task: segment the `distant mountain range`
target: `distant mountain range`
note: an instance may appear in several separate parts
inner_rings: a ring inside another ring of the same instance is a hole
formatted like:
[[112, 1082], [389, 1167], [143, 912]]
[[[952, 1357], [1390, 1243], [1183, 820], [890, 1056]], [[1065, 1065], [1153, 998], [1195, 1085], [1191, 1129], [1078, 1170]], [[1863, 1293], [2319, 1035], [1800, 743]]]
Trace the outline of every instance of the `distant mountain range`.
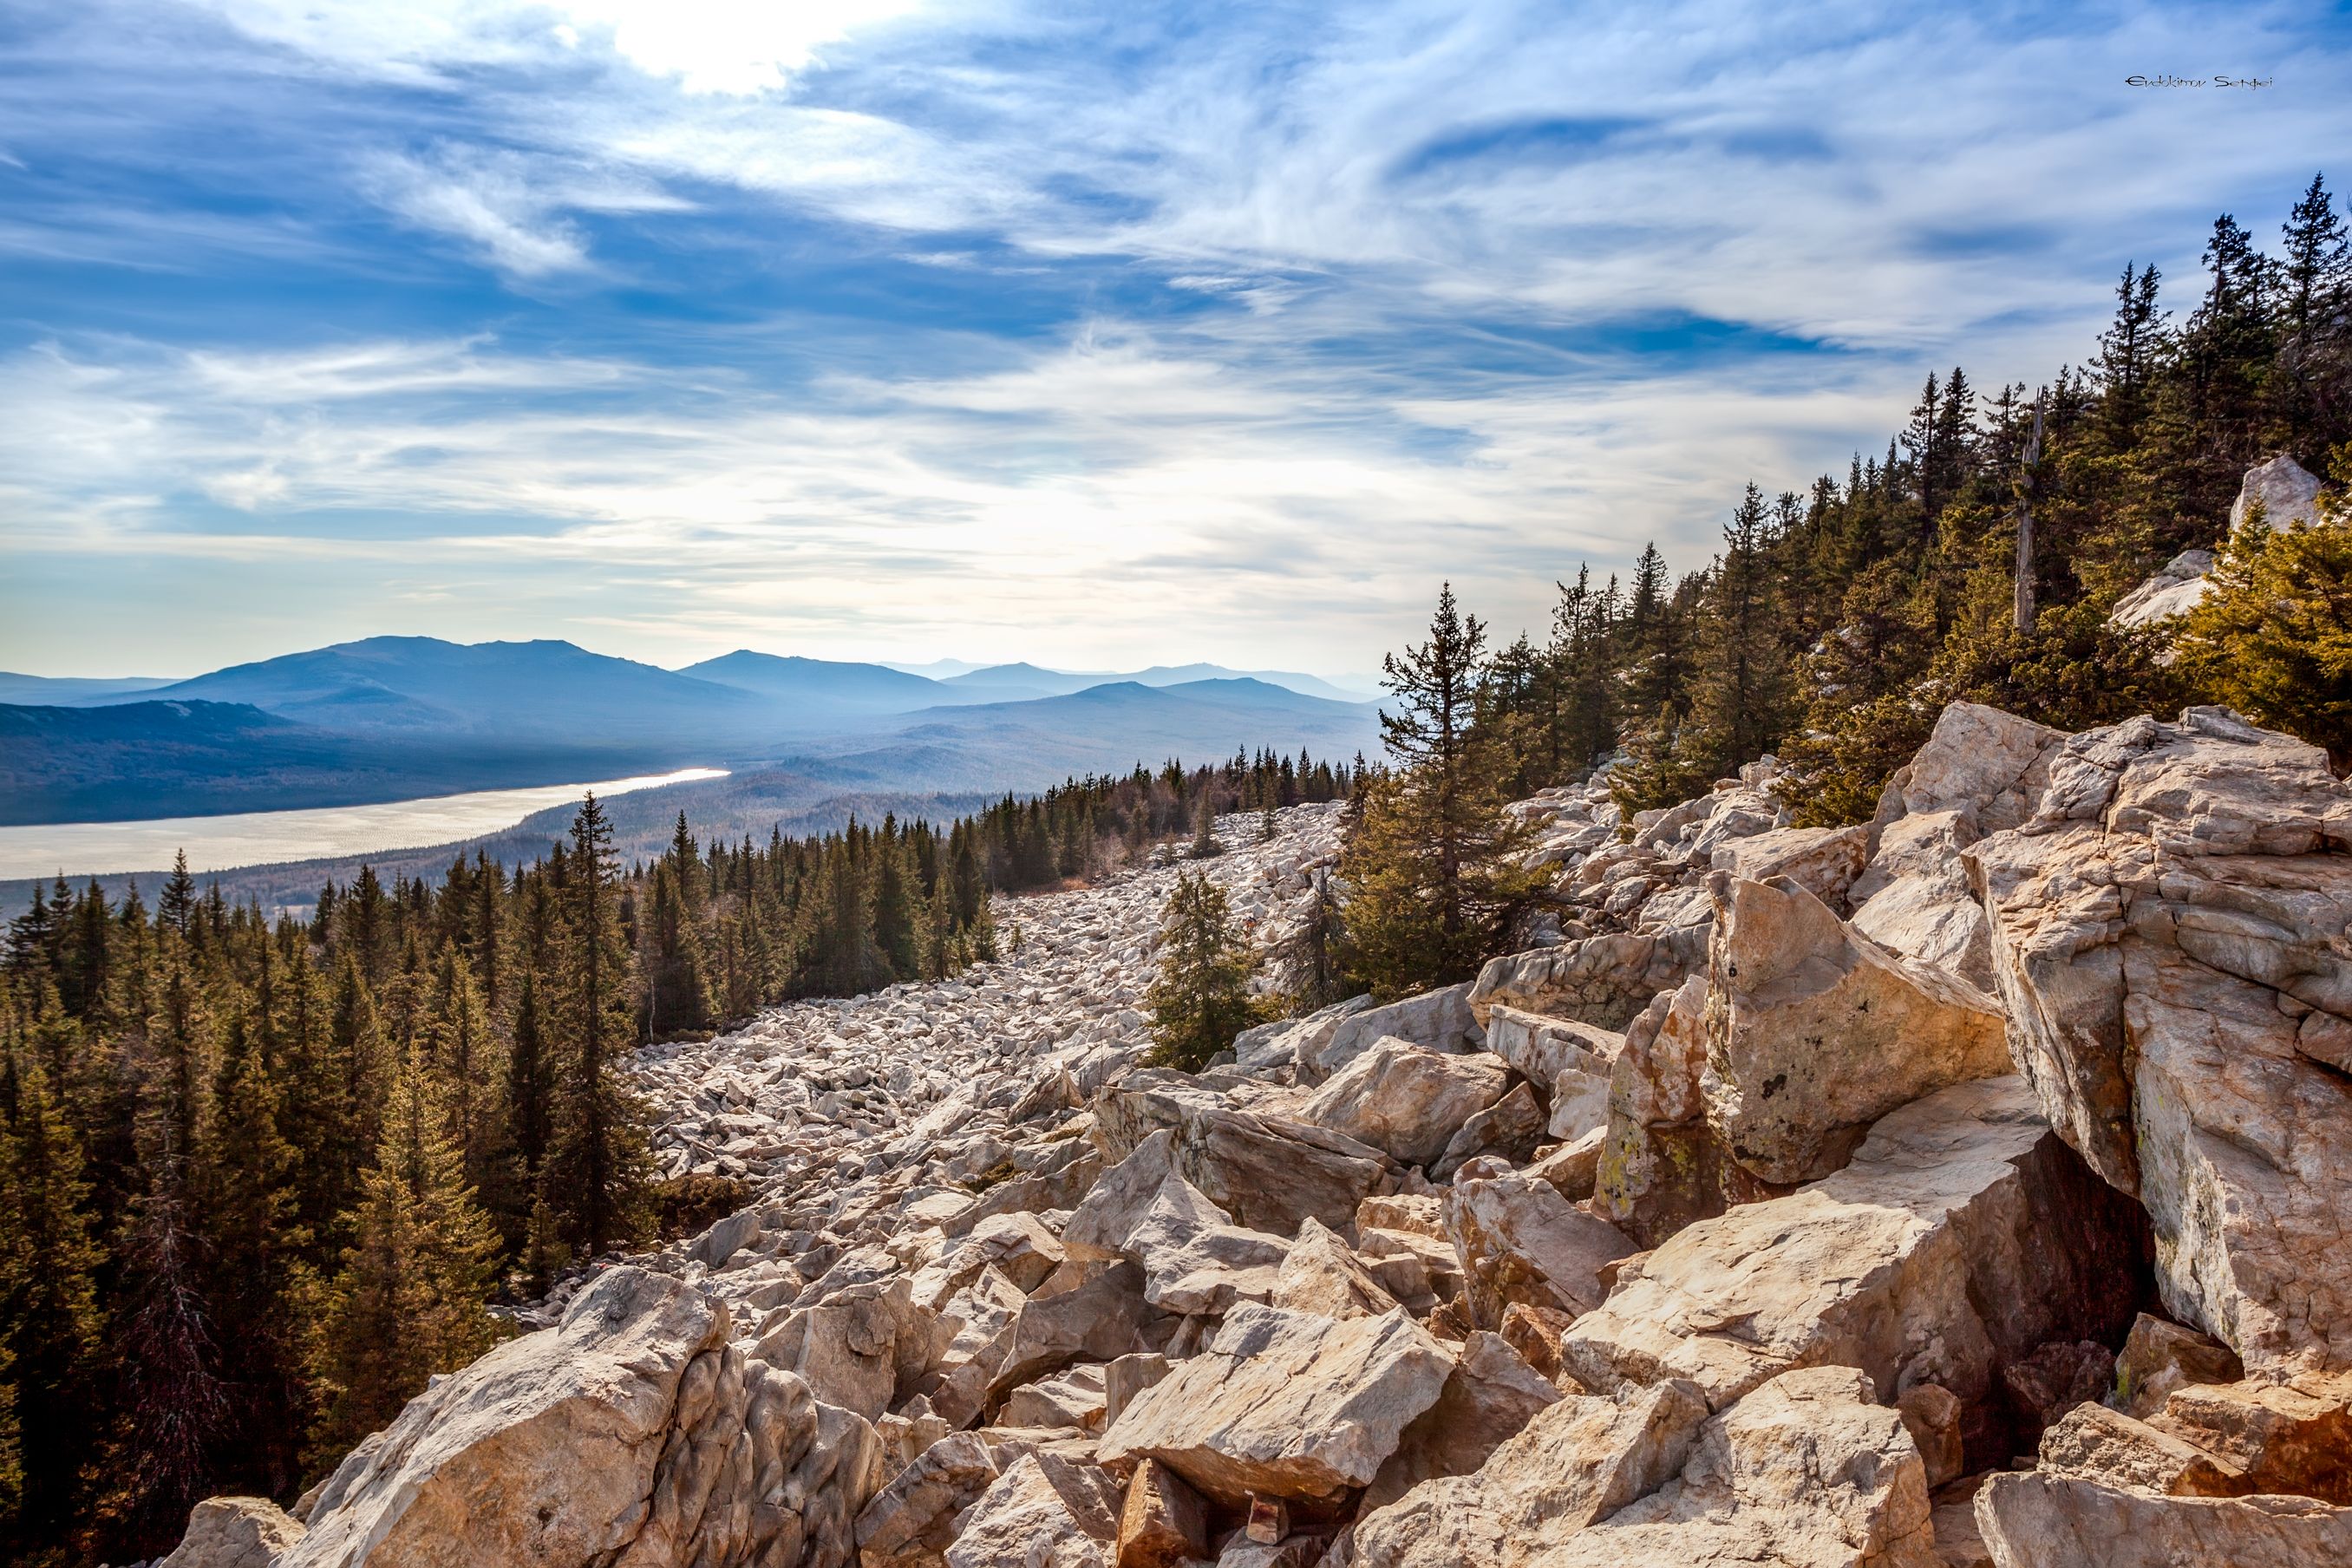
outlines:
[[175, 683], [168, 678], [50, 678], [0, 672], [0, 703], [74, 706], [116, 699], [129, 694], [143, 692]]
[[1345, 755], [1378, 741], [1374, 706], [1318, 678], [1201, 664], [1130, 672], [1066, 672], [1016, 662], [935, 678], [887, 666], [740, 651], [675, 670], [593, 653], [562, 640], [459, 645], [427, 637], [377, 637], [232, 667], [181, 681], [68, 680], [0, 674], [0, 825], [116, 820], [369, 803], [491, 787], [572, 782], [698, 764], [792, 773], [793, 805], [810, 810], [809, 786], [893, 797], [1041, 788], [1070, 774], [1268, 747]]

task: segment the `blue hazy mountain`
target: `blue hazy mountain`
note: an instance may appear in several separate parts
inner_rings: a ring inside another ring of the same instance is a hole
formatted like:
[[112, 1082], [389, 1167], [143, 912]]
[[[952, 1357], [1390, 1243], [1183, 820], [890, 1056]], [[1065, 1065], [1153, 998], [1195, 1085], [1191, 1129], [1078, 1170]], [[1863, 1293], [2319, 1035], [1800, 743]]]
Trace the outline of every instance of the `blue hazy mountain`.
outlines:
[[1211, 663], [1198, 662], [1181, 666], [1156, 666], [1139, 671], [1061, 671], [1023, 662], [984, 667], [942, 679], [938, 683], [958, 694], [954, 700], [1014, 700], [1071, 694], [1105, 684], [1133, 683], [1157, 689], [1219, 679], [1252, 679], [1299, 693], [1337, 701], [1358, 702], [1368, 700], [1371, 693], [1349, 690], [1319, 678], [1297, 672], [1265, 670], [1240, 670]]
[[1120, 678], [1153, 687], [1171, 687], [1209, 681], [1241, 679], [1259, 681], [1300, 694], [1337, 701], [1359, 703], [1376, 699], [1377, 682], [1369, 682], [1360, 689], [1350, 689], [1303, 672], [1270, 670], [1240, 670], [1208, 663], [1195, 663], [1180, 666], [1157, 666]]
[[981, 668], [938, 682], [948, 690], [944, 700], [962, 702], [1024, 700], [1071, 693], [1091, 686], [1118, 681], [1122, 678], [1114, 672], [1066, 672], [1052, 670], [1026, 663], [1012, 663]]
[[0, 706], [0, 824], [113, 820], [366, 803], [513, 785], [559, 784], [709, 763], [756, 775], [788, 770], [792, 789], [729, 793], [749, 811], [807, 803], [814, 792], [878, 798], [1041, 788], [1068, 775], [1262, 749], [1346, 755], [1378, 743], [1374, 708], [1203, 665], [1168, 667], [1108, 679], [1026, 664], [995, 666], [941, 681], [875, 664], [736, 652], [677, 671], [593, 653], [562, 640], [459, 645], [428, 637], [377, 637], [239, 665], [143, 691], [78, 692], [80, 701]]
[[863, 788], [904, 787], [906, 779], [920, 778], [931, 788], [1034, 790], [1075, 773], [1125, 769], [1139, 762], [1153, 767], [1171, 757], [1204, 761], [1265, 746], [1286, 752], [1306, 747], [1319, 756], [1344, 757], [1377, 747], [1380, 733], [1375, 706], [1311, 697], [1255, 679], [1233, 678], [1153, 687], [1135, 681], [1114, 681], [1056, 696], [941, 707], [906, 716], [891, 738], [847, 737], [793, 757], [789, 765], [803, 775]]
[[248, 703], [274, 715], [343, 731], [499, 735], [510, 740], [538, 738], [569, 744], [584, 739], [680, 742], [755, 733], [775, 721], [774, 703], [754, 692], [636, 662], [592, 653], [562, 640], [460, 645], [429, 637], [383, 637], [231, 667], [142, 694], [157, 699]]
[[742, 649], [684, 668], [677, 674], [749, 691], [773, 700], [827, 711], [871, 713], [901, 712], [952, 700], [940, 682], [883, 665], [778, 656]]
[[47, 678], [0, 671], [0, 703], [41, 706], [78, 706], [113, 701], [174, 683], [171, 678]]
[[0, 824], [116, 820], [132, 817], [210, 814], [386, 800], [480, 787], [479, 779], [499, 780], [500, 758], [472, 749], [418, 749], [303, 724], [243, 703], [148, 700], [94, 707], [0, 705]]
[[902, 661], [882, 661], [890, 668], [936, 680], [941, 680], [984, 668], [982, 662], [951, 658], [942, 658], [924, 663]]

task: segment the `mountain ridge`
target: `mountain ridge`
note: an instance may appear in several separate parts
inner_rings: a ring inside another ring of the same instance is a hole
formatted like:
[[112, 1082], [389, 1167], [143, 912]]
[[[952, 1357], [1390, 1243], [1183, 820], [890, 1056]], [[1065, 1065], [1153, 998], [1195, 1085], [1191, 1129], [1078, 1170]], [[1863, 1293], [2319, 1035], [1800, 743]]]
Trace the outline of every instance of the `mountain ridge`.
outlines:
[[[556, 639], [459, 645], [430, 637], [371, 638], [237, 665], [149, 690], [70, 705], [0, 705], [10, 755], [0, 759], [0, 826], [109, 821], [370, 804], [480, 789], [551, 784], [698, 765], [801, 772], [855, 789], [895, 795], [1039, 789], [1069, 775], [1128, 767], [1139, 760], [1264, 749], [1347, 753], [1376, 740], [1372, 709], [1238, 675], [1161, 684], [1119, 679], [1047, 696], [937, 681], [877, 665], [740, 650], [676, 671], [598, 654]], [[1181, 675], [1222, 667], [1197, 665], [1160, 668]]]

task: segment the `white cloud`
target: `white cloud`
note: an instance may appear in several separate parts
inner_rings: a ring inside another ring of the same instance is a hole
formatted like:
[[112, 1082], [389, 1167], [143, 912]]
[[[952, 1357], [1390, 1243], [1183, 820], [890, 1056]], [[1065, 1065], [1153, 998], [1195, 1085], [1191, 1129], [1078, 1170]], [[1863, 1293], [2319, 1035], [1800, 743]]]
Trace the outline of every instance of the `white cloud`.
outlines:
[[448, 152], [430, 160], [384, 153], [369, 160], [362, 171], [362, 187], [378, 203], [413, 225], [467, 241], [499, 269], [521, 279], [584, 268], [589, 259], [576, 227], [554, 214], [556, 204], [549, 193], [533, 187], [523, 176], [516, 159], [492, 159], [460, 152]]
[[248, 35], [352, 72], [405, 79], [427, 79], [467, 67], [537, 65], [566, 53], [604, 50], [646, 75], [673, 80], [688, 93], [747, 94], [779, 89], [815, 61], [823, 47], [919, 11], [920, 0], [200, 0]]
[[580, 30], [608, 30], [615, 51], [646, 74], [675, 78], [688, 93], [746, 94], [783, 88], [792, 76], [814, 63], [821, 48], [863, 29], [906, 16], [919, 9], [921, 0], [565, 0], [561, 8]]
[[[1106, 321], [991, 373], [832, 384], [818, 397], [735, 390], [713, 398], [654, 367], [541, 361], [472, 342], [365, 344], [289, 356], [52, 350], [0, 363], [0, 406], [23, 413], [0, 429], [0, 463], [51, 521], [17, 543], [60, 556], [274, 564], [315, 560], [340, 583], [365, 589], [432, 563], [441, 610], [516, 636], [542, 598], [580, 608], [624, 592], [631, 636], [667, 649], [721, 651], [762, 624], [770, 638], [879, 656], [902, 647], [910, 615], [942, 646], [1018, 647], [1067, 663], [1179, 657], [1212, 642], [1320, 669], [1362, 667], [1418, 616], [1441, 575], [1502, 625], [1541, 624], [1553, 577], [1582, 556], [1619, 563], [1651, 531], [1675, 536], [1697, 514], [1710, 524], [1685, 547], [1709, 548], [1724, 460], [1786, 472], [1793, 451], [1875, 413], [1885, 389], [1777, 384], [1730, 393], [1695, 379], [1576, 392], [1522, 384], [1445, 399], [1370, 396], [1347, 374], [1227, 363], [1213, 348]], [[192, 528], [173, 498], [195, 490], [239, 511], [236, 522]], [[511, 389], [536, 386], [558, 398], [518, 405]], [[1757, 394], [1771, 395], [1772, 427], [1757, 427]]]
[[[460, 319], [445, 336], [347, 342], [290, 313], [277, 352], [82, 340], [0, 361], [0, 503], [12, 552], [69, 558], [328, 562], [337, 581], [424, 598], [399, 573], [430, 564], [432, 602], [504, 633], [585, 615], [673, 647], [769, 621], [898, 658], [886, 625], [1078, 663], [1192, 655], [1210, 637], [1310, 668], [1357, 667], [1411, 626], [1441, 575], [1505, 626], [1540, 619], [1553, 574], [1663, 541], [1680, 567], [1703, 563], [1742, 479], [1788, 487], [1883, 438], [1927, 369], [1961, 360], [1986, 384], [2080, 357], [2122, 260], [2155, 258], [2184, 284], [2210, 216], [2227, 205], [2262, 234], [2352, 121], [2335, 52], [2295, 53], [2300, 11], [2189, 5], [2025, 17], [1854, 3], [1771, 14], [1726, 0], [1671, 0], [1647, 10], [1432, 0], [1197, 14], [1165, 6], [694, 5], [690, 0], [212, 0], [239, 31], [196, 71], [162, 73], [119, 51], [35, 104], [0, 104], [0, 142], [44, 166], [56, 147], [145, 153], [124, 126], [202, 121], [250, 83], [288, 134], [236, 148], [299, 146], [343, 184], [262, 219], [110, 199], [0, 218], [0, 250], [174, 268], [223, 255], [234, 224], [265, 262], [399, 288], [417, 244], [352, 260], [331, 211], [351, 183], [409, 227], [445, 237], [529, 293], [562, 289], [578, 357], [507, 352]], [[734, 295], [742, 339], [779, 344], [779, 371], [693, 327], [649, 347], [646, 320], [597, 292], [620, 274], [598, 239], [607, 215], [642, 217], [684, 298], [711, 254], [773, 269], [774, 292]], [[943, 298], [977, 301], [957, 330], [824, 316], [840, 278], [875, 254], [928, 264]], [[2132, 95], [2122, 76], [2207, 56], [2223, 21], [2233, 49], [2278, 58], [2279, 91], [2252, 99]], [[1780, 339], [1769, 351], [1686, 352], [1685, 321], [1720, 336]], [[1018, 272], [994, 321], [985, 279]], [[792, 297], [805, 256], [814, 304]]]

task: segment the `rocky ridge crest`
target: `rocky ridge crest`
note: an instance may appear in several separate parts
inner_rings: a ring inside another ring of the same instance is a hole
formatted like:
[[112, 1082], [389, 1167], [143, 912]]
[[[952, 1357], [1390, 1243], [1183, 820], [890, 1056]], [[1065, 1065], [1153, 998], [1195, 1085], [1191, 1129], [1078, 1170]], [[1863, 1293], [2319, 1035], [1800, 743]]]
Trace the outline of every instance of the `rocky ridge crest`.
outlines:
[[[666, 1169], [744, 1181], [756, 1201], [683, 1243], [577, 1279], [543, 1306], [539, 1328], [435, 1384], [289, 1513], [247, 1498], [202, 1504], [173, 1568], [476, 1563], [1031, 1568], [1853, 1564], [1857, 1568], [2352, 1562], [2352, 794], [2314, 749], [2210, 709], [2072, 735], [1957, 703], [1862, 827], [1790, 827], [1766, 758], [1699, 799], [1620, 825], [1599, 783], [1517, 804], [1553, 906], [1473, 983], [1375, 1008], [1363, 998], [1241, 1036], [1230, 1058], [1196, 1076], [1140, 1066], [1155, 920], [1171, 868], [999, 905], [1008, 954], [952, 982], [773, 1010], [734, 1035], [639, 1053]], [[1336, 809], [1297, 807], [1265, 843], [1239, 817], [1209, 869], [1269, 944], [1303, 921], [1338, 847]]]

